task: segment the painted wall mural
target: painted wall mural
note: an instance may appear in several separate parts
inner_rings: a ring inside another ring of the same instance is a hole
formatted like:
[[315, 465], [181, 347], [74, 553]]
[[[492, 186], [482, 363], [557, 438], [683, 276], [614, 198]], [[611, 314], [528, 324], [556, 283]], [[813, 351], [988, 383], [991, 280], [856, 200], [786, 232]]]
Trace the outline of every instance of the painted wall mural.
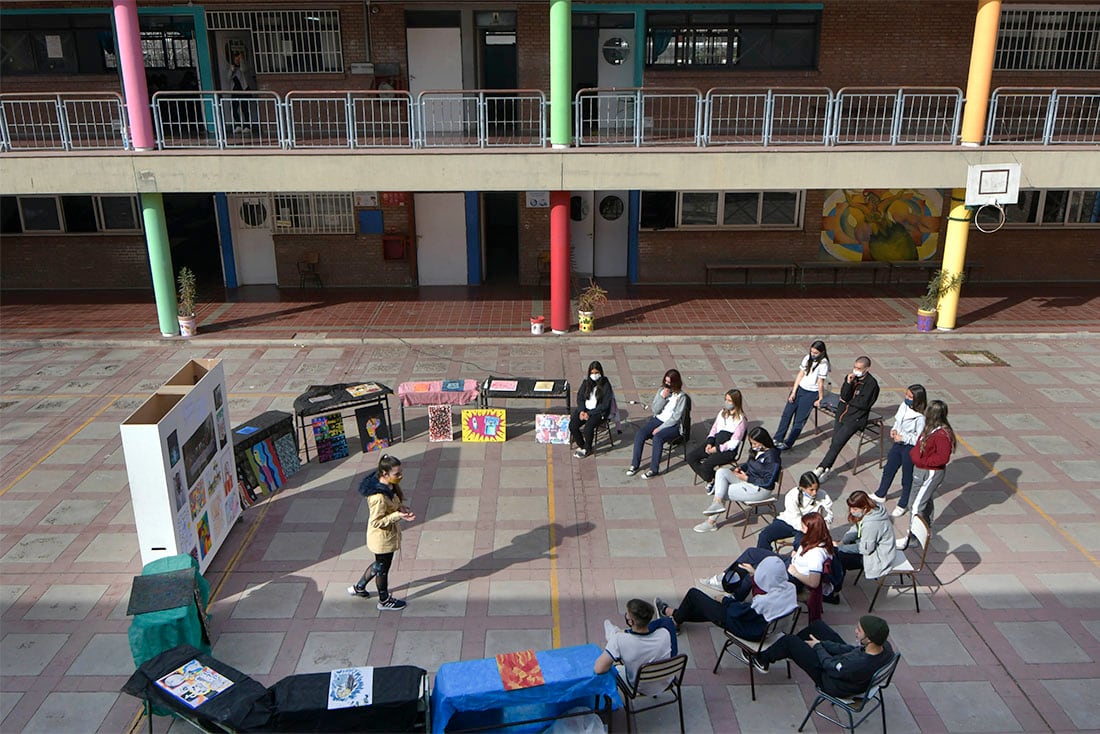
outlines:
[[942, 213], [942, 194], [936, 189], [865, 189], [861, 190], [834, 190], [826, 197], [823, 208], [821, 247], [837, 260], [858, 261], [912, 261], [929, 259], [938, 251]]

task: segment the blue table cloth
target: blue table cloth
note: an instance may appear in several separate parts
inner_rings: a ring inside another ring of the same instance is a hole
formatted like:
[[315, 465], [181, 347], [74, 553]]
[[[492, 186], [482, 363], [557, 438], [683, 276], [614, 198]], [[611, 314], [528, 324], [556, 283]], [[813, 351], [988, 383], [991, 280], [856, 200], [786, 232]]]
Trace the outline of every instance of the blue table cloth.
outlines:
[[537, 658], [545, 681], [543, 685], [509, 691], [504, 690], [495, 658], [445, 663], [437, 671], [431, 697], [433, 734], [442, 734], [455, 713], [503, 710], [495, 717], [486, 717], [484, 721], [464, 722], [465, 725], [505, 723], [559, 715], [569, 708], [581, 704], [595, 707], [599, 705], [597, 697], [609, 696], [613, 708], [621, 708], [613, 672], [597, 675], [593, 673], [593, 665], [603, 650], [598, 645], [589, 644], [536, 652]]

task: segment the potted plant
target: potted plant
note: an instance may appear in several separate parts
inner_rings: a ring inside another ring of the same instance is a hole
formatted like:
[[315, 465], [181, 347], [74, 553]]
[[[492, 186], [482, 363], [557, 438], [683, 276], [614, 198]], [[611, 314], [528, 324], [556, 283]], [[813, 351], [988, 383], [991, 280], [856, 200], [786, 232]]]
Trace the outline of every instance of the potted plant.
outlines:
[[195, 313], [196, 279], [193, 271], [187, 267], [182, 267], [177, 275], [178, 295], [178, 319], [181, 337], [190, 337], [197, 333]]
[[926, 293], [920, 299], [918, 306], [918, 332], [929, 332], [933, 329], [936, 319], [938, 304], [942, 297], [960, 288], [964, 280], [963, 272], [948, 274], [941, 270], [936, 270], [932, 275], [927, 285]]
[[598, 285], [594, 279], [590, 279], [589, 284], [578, 294], [578, 319], [580, 331], [585, 332], [591, 332], [594, 328], [594, 318], [596, 308], [608, 302], [607, 291]]

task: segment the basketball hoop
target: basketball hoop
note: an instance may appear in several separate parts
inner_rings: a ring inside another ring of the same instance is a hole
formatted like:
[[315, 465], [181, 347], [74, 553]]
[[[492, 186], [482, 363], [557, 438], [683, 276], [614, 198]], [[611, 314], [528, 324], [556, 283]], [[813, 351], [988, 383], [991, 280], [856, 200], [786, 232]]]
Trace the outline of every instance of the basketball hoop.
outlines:
[[[979, 206], [974, 213], [972, 220], [976, 229], [984, 233], [994, 233], [1003, 227], [1006, 221], [1006, 214], [1003, 205], [997, 202], [991, 202]], [[997, 212], [997, 219], [995, 223], [984, 225], [980, 219], [982, 212], [988, 208], [994, 208]]]

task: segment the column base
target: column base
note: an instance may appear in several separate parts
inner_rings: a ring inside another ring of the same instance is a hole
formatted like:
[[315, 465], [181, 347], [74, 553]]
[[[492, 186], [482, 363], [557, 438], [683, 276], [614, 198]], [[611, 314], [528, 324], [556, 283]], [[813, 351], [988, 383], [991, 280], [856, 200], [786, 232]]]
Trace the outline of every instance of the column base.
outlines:
[[555, 330], [551, 330], [551, 333], [557, 335], [565, 335], [569, 333], [568, 331]]

